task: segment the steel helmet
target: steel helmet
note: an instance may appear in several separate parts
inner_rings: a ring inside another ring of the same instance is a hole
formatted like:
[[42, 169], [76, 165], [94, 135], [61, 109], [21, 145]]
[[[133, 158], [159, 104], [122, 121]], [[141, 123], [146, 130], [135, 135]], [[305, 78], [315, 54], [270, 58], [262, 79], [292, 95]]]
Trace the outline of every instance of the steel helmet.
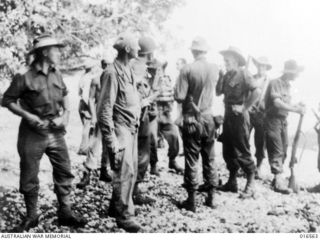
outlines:
[[156, 49], [156, 45], [153, 39], [150, 37], [142, 36], [144, 37], [140, 37], [139, 41], [140, 51], [139, 49], [139, 54], [143, 54], [142, 55], [151, 53]]

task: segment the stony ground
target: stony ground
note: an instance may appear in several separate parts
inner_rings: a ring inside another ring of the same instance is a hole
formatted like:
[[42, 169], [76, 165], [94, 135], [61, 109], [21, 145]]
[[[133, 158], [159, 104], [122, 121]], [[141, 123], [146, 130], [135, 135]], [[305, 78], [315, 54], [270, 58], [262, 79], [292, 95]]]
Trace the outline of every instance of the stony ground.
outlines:
[[[211, 209], [203, 205], [205, 195], [199, 194], [197, 198], [197, 214], [176, 208], [176, 203], [186, 198], [186, 191], [181, 187], [183, 177], [168, 171], [167, 167], [166, 148], [159, 151], [161, 178], [147, 175], [141, 187], [148, 195], [158, 200], [151, 206], [136, 206], [137, 220], [143, 227], [143, 232], [309, 232], [320, 231], [320, 194], [316, 193], [312, 194], [302, 190], [306, 187], [320, 182], [320, 176], [316, 169], [316, 151], [306, 151], [300, 164], [298, 177], [303, 188], [300, 193], [285, 196], [274, 192], [270, 189], [271, 176], [269, 170], [268, 164], [264, 162], [263, 169], [264, 181], [258, 181], [256, 185], [257, 193], [254, 199], [243, 200], [238, 198], [238, 194], [218, 192], [216, 196], [217, 209]], [[39, 206], [42, 213], [41, 222], [38, 227], [30, 230], [34, 232], [120, 232], [124, 231], [116, 227], [115, 220], [107, 216], [108, 207], [111, 196], [111, 185], [98, 181], [98, 173], [91, 178], [92, 185], [83, 190], [74, 189], [73, 196], [74, 204], [73, 209], [89, 219], [89, 223], [82, 229], [71, 229], [67, 227], [61, 227], [57, 225], [56, 208], [57, 202], [54, 194], [51, 173], [51, 167], [48, 160], [44, 158], [41, 164], [41, 170], [39, 175], [41, 182]], [[4, 109], [0, 109], [0, 232], [6, 232], [19, 222], [25, 211], [23, 200], [17, 189], [19, 180], [19, 160], [16, 150], [16, 138], [19, 119]], [[80, 141], [80, 134], [81, 124], [77, 114], [77, 102], [76, 93], [77, 79], [73, 77], [66, 80], [71, 92], [71, 96], [73, 100], [71, 121], [66, 138], [69, 147], [72, 164], [73, 172], [76, 177], [75, 182], [78, 182], [81, 174], [81, 163], [85, 158], [76, 154]], [[222, 182], [226, 181], [227, 175], [220, 151], [221, 146], [217, 144], [217, 164]], [[245, 179], [239, 178], [240, 189], [244, 189]], [[179, 157], [179, 163], [183, 165], [183, 158]]]

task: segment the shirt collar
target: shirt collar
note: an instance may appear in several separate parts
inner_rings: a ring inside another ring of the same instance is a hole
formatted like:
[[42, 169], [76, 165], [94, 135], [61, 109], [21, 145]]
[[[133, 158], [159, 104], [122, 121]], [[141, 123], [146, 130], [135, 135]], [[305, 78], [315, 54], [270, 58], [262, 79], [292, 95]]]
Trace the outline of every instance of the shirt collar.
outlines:
[[[44, 73], [43, 69], [39, 63], [35, 63], [34, 65], [33, 63], [33, 67], [36, 73], [40, 73], [46, 75], [48, 75]], [[55, 66], [54, 65], [50, 65], [48, 69], [48, 73], [52, 71], [53, 72], [57, 71], [56, 70]]]
[[201, 55], [197, 57], [196, 56], [195, 61], [197, 61], [206, 60], [206, 56], [205, 55]]

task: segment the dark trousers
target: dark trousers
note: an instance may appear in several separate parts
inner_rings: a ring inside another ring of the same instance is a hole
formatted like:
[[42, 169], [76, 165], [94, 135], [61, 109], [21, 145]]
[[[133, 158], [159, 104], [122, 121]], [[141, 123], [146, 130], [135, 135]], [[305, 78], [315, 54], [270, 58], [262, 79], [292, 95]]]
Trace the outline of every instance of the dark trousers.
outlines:
[[241, 113], [237, 114], [233, 113], [231, 110], [225, 110], [225, 117], [223, 125], [222, 141], [223, 143], [223, 156], [226, 163], [228, 169], [230, 173], [235, 174], [238, 170], [241, 167], [246, 174], [254, 173], [255, 169], [255, 165], [252, 158], [250, 150], [249, 138], [249, 134], [250, 122], [248, 113], [244, 114]]
[[287, 123], [286, 119], [282, 118], [271, 117], [267, 117], [265, 122], [266, 128], [266, 145], [270, 164], [271, 168], [271, 172], [274, 174], [283, 173], [283, 164], [287, 156], [288, 140], [287, 127]]
[[203, 174], [204, 182], [209, 185], [214, 186], [217, 184], [217, 175], [214, 158], [215, 158], [214, 147], [214, 132], [215, 130], [213, 118], [210, 114], [205, 116], [203, 116], [204, 120], [202, 124], [205, 130], [205, 134], [200, 135], [196, 134], [191, 135], [182, 127], [184, 149], [185, 157], [185, 165], [184, 180], [185, 186], [187, 190], [194, 191], [198, 189], [199, 183], [198, 169], [199, 163], [199, 154], [201, 154], [202, 160], [203, 170]]
[[251, 122], [250, 133], [254, 128], [254, 142], [256, 150], [255, 156], [257, 160], [258, 161], [262, 161], [265, 157], [266, 143], [265, 129], [264, 122], [264, 118], [263, 114], [259, 113], [250, 113], [250, 124]]
[[44, 133], [39, 133], [30, 128], [23, 120], [20, 125], [18, 140], [18, 151], [20, 158], [20, 193], [30, 195], [37, 194], [39, 190], [39, 179], [38, 177], [40, 161], [44, 154], [48, 156], [53, 168], [53, 174], [54, 190], [57, 195], [69, 195], [71, 190], [71, 184], [74, 177], [71, 171], [71, 166], [66, 143], [64, 137], [64, 131]]
[[175, 159], [179, 153], [179, 132], [178, 128], [175, 124], [171, 123], [159, 123], [159, 133], [165, 138], [168, 143], [168, 153], [169, 161]]
[[157, 152], [158, 140], [158, 118], [156, 117], [151, 120], [150, 119], [149, 125], [150, 143], [150, 164], [153, 165], [157, 164], [158, 160]]

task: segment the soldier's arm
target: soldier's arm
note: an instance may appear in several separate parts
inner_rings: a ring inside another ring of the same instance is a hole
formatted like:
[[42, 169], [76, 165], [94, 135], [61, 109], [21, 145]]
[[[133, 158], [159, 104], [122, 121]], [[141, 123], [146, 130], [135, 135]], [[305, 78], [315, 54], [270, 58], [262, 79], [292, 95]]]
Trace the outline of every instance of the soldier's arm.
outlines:
[[188, 91], [188, 86], [189, 88], [188, 81], [188, 73], [187, 66], [185, 66], [180, 72], [180, 73], [175, 86], [174, 89], [174, 98], [178, 103], [182, 103], [186, 98]]
[[96, 101], [95, 96], [96, 98], [96, 93], [100, 78], [95, 78], [93, 79], [92, 79], [89, 92], [89, 109], [92, 116], [91, 120], [92, 124], [96, 124], [97, 120], [96, 105]]
[[249, 72], [245, 70], [244, 75], [245, 81], [245, 85], [249, 92], [248, 91], [248, 95], [244, 103], [244, 109], [245, 111], [250, 109], [253, 104], [257, 101], [261, 93], [261, 91], [258, 87], [253, 77]]
[[274, 106], [278, 108], [279, 109], [291, 112], [300, 113], [298, 114], [303, 114], [304, 112], [304, 107], [303, 107], [299, 105], [294, 105], [286, 103], [279, 98], [275, 98], [277, 99], [274, 99]]
[[219, 76], [218, 81], [216, 85], [216, 95], [219, 96], [223, 94], [223, 90], [224, 76], [223, 72], [220, 69], [219, 74]]
[[17, 74], [13, 79], [9, 87], [4, 94], [2, 101], [2, 105], [7, 108], [13, 113], [27, 120], [32, 125], [41, 127], [44, 124], [42, 120], [37, 116], [29, 112], [22, 108], [18, 101], [20, 97], [26, 89], [24, 76], [20, 74]]
[[103, 86], [102, 86], [100, 99], [101, 101], [101, 105], [98, 114], [98, 119], [102, 134], [106, 142], [108, 147], [111, 148], [114, 153], [118, 152], [119, 146], [118, 140], [115, 134], [114, 128], [113, 115], [113, 109], [118, 93], [118, 84], [115, 72], [105, 71], [102, 77]]

